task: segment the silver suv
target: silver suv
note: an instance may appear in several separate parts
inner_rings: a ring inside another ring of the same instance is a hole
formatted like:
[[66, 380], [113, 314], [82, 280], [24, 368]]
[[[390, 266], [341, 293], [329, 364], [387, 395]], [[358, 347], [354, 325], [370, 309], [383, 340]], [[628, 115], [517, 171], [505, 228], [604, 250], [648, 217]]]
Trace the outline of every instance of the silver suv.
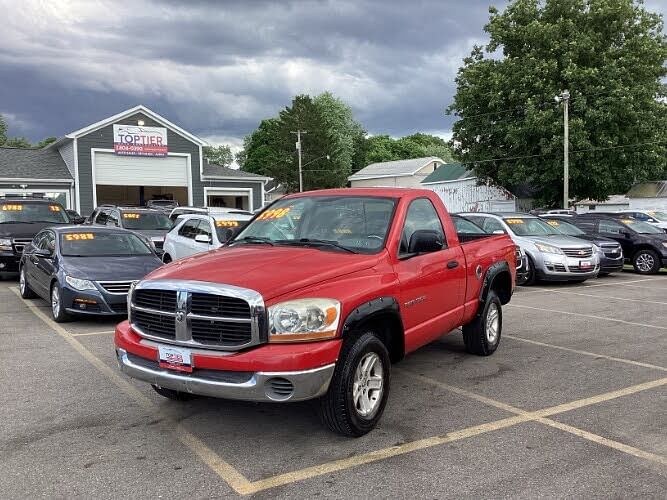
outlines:
[[582, 282], [587, 279], [596, 277], [600, 269], [600, 256], [601, 250], [595, 245], [576, 238], [564, 235], [536, 216], [520, 213], [462, 213], [462, 215], [481, 226], [488, 232], [499, 234], [504, 233], [509, 235], [513, 240], [527, 255], [530, 267], [528, 277], [525, 284], [530, 285], [537, 280]]

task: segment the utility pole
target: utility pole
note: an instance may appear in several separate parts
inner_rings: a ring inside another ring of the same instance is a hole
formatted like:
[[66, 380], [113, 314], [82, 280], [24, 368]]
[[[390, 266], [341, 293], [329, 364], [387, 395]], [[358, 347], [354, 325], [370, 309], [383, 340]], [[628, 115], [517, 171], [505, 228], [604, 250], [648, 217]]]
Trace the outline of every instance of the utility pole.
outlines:
[[564, 116], [564, 181], [563, 204], [564, 209], [569, 209], [569, 103], [570, 93], [566, 88], [560, 96], [556, 96], [556, 102], [563, 102]]
[[298, 154], [298, 163], [299, 185], [299, 192], [303, 192], [303, 187], [302, 164], [302, 152], [301, 133], [306, 134], [308, 131], [304, 131], [300, 130], [295, 131], [291, 131], [292, 134], [297, 134], [297, 138], [296, 147]]

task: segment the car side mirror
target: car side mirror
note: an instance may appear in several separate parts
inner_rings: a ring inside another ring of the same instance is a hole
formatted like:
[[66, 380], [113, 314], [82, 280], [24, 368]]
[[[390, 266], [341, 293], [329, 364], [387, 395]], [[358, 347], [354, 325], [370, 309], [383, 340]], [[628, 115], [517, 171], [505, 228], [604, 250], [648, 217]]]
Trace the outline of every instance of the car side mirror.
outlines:
[[45, 249], [36, 249], [33, 253], [36, 257], [43, 258], [48, 258], [52, 257], [53, 254], [51, 250]]
[[444, 244], [442, 236], [439, 232], [432, 230], [417, 230], [411, 236], [408, 248], [408, 254], [418, 254], [429, 253], [439, 251], [444, 247]]
[[499, 229], [492, 231], [492, 234], [497, 235], [503, 235], [506, 233], [503, 230]]
[[211, 239], [209, 236], [201, 234], [195, 236], [195, 241], [201, 243], [211, 244]]

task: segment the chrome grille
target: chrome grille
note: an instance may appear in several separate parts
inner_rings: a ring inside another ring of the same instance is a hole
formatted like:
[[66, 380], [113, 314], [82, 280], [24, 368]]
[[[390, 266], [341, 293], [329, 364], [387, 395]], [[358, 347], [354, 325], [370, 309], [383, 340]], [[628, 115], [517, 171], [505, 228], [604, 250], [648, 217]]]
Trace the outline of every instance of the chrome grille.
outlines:
[[128, 293], [130, 287], [134, 281], [98, 281], [97, 283], [106, 291], [111, 294], [124, 295]]
[[601, 247], [605, 256], [611, 258], [621, 258], [622, 254], [621, 246], [612, 244], [603, 244]]
[[592, 256], [592, 247], [583, 247], [581, 248], [566, 248], [562, 249], [565, 255], [569, 257], [578, 258], [587, 258]]
[[17, 238], [12, 240], [13, 245], [15, 253], [21, 254], [26, 246], [30, 244], [32, 241], [32, 239], [27, 239]]
[[227, 285], [219, 285], [205, 282], [181, 280], [156, 280], [140, 282], [135, 288], [131, 298], [131, 308], [130, 321], [137, 333], [147, 338], [190, 347], [208, 348], [233, 351], [259, 343], [267, 338], [265, 311], [262, 297], [255, 291]]

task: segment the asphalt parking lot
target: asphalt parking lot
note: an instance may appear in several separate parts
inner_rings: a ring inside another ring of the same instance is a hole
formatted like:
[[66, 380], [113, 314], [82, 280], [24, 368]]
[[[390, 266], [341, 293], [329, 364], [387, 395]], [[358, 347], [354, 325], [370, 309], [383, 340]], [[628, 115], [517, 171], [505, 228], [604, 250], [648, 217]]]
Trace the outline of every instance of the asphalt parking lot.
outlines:
[[624, 273], [575, 285], [548, 285], [519, 289], [504, 313], [503, 341], [497, 352], [486, 359], [465, 354], [460, 332], [455, 332], [416, 352], [394, 367], [389, 404], [378, 428], [359, 440], [334, 435], [321, 426], [311, 404], [263, 405], [202, 398], [182, 403], [164, 400], [147, 386], [124, 377], [116, 370], [112, 338], [115, 320], [85, 320], [57, 325], [51, 321], [46, 301], [19, 299], [16, 281], [0, 281], [0, 383], [0, 496], [7, 498], [52, 497], [232, 497], [249, 494], [260, 498], [293, 497], [403, 498], [518, 497], [660, 497], [667, 491], [667, 273], [647, 277]]

